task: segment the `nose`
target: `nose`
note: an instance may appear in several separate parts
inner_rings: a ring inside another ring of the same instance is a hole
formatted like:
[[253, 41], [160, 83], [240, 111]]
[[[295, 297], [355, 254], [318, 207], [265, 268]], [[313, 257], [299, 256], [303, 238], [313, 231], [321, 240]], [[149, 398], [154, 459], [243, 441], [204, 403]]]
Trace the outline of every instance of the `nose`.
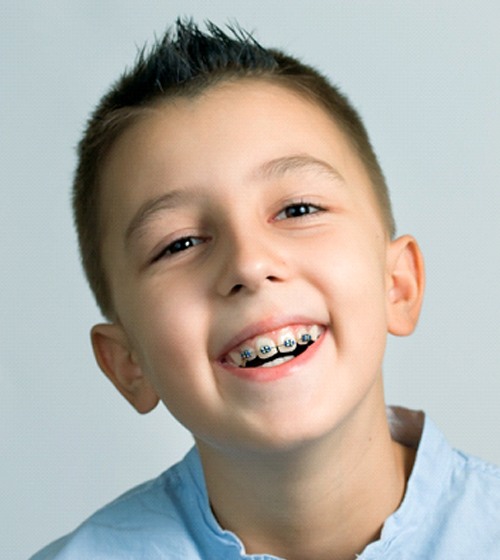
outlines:
[[255, 293], [267, 284], [283, 282], [288, 274], [286, 262], [282, 251], [278, 245], [273, 243], [273, 237], [248, 229], [235, 233], [223, 239], [219, 246], [220, 258], [220, 266], [217, 281], [217, 291], [220, 295], [227, 296], [242, 292]]

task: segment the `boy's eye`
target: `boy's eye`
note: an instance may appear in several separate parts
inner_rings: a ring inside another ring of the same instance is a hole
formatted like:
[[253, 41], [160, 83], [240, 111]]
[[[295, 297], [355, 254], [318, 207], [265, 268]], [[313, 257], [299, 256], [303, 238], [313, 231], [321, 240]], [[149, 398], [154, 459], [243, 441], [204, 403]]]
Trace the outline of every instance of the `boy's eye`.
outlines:
[[190, 236], [186, 236], [178, 239], [169, 244], [164, 248], [161, 251], [153, 260], [152, 262], [155, 262], [161, 259], [161, 258], [168, 257], [180, 252], [185, 251], [199, 244], [203, 243], [204, 239], [199, 237]]
[[310, 203], [305, 202], [301, 202], [288, 205], [282, 211], [277, 214], [275, 219], [280, 220], [290, 218], [299, 218], [308, 215], [316, 213], [322, 211], [322, 208]]

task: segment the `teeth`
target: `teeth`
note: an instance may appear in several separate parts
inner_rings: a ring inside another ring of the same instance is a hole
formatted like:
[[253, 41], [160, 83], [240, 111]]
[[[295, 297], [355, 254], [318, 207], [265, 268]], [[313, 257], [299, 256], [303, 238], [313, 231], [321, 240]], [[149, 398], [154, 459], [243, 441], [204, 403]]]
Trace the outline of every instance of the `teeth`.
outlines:
[[278, 346], [281, 353], [293, 352], [297, 346], [297, 342], [293, 333], [290, 329], [281, 332], [279, 338], [279, 342]]
[[[258, 358], [267, 361], [260, 366], [265, 367], [272, 367], [294, 358], [294, 356], [283, 356], [283, 354], [295, 352], [297, 345], [304, 346], [317, 340], [321, 335], [324, 329], [317, 325], [311, 325], [307, 327], [303, 326], [297, 328], [287, 327], [281, 330], [271, 337], [269, 336], [261, 336], [247, 342], [227, 355], [229, 362], [239, 367], [251, 366], [250, 362]], [[274, 360], [268, 359], [279, 353], [280, 355]]]
[[251, 360], [255, 358], [257, 356], [256, 355], [255, 351], [251, 348], [244, 348], [240, 353], [240, 357], [245, 360]]
[[275, 342], [271, 338], [263, 337], [258, 337], [255, 342], [257, 350], [257, 355], [263, 359], [268, 358], [278, 353]]
[[296, 334], [297, 338], [297, 343], [300, 345], [304, 345], [308, 343], [312, 340], [311, 334], [304, 328], [300, 328], [297, 332]]
[[233, 351], [228, 354], [230, 361], [239, 367], [242, 367], [248, 361], [255, 359], [256, 355], [255, 351], [252, 348], [246, 347], [239, 351]]
[[275, 359], [270, 362], [263, 363], [261, 367], [274, 367], [284, 363], [293, 359], [293, 356], [286, 356], [284, 357], [280, 357]]
[[321, 333], [320, 329], [317, 325], [313, 325], [310, 330], [309, 332], [313, 341], [316, 341], [319, 337]]

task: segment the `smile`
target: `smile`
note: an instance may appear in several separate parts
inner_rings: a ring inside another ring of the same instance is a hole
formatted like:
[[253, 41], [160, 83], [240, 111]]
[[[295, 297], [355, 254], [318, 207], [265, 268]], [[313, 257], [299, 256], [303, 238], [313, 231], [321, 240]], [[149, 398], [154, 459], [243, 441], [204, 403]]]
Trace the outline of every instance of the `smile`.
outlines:
[[225, 356], [223, 361], [231, 365], [241, 368], [274, 367], [289, 361], [301, 354], [319, 338], [325, 329], [318, 325], [309, 325], [307, 326], [287, 327], [274, 332], [245, 341]]

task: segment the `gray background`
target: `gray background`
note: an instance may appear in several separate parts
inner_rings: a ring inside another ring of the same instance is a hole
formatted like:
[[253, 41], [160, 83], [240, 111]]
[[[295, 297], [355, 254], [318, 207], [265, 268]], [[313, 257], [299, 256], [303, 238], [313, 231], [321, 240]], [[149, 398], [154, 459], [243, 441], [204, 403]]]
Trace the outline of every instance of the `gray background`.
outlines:
[[100, 319], [80, 272], [69, 208], [69, 187], [75, 162], [74, 148], [89, 110], [113, 79], [134, 59], [137, 48], [181, 14], [193, 15], [199, 22], [208, 17], [221, 25], [235, 18], [264, 44], [285, 48], [322, 69], [349, 94], [364, 117], [391, 187], [400, 233], [411, 232], [419, 239], [427, 259], [428, 287], [421, 323], [412, 338], [390, 340], [385, 370], [388, 401], [427, 410], [456, 446], [500, 464], [500, 375], [499, 282], [500, 271], [499, 180], [499, 3], [492, 0], [263, 1], [259, 2], [229, 0], [135, 1], [127, 0], [21, 1], [0, 6], [0, 196], [0, 558], [24, 559], [38, 547], [68, 531], [97, 508], [131, 486], [156, 475], [184, 454], [191, 440], [162, 407], [147, 417], [139, 417], [96, 369], [88, 340], [89, 327]]

